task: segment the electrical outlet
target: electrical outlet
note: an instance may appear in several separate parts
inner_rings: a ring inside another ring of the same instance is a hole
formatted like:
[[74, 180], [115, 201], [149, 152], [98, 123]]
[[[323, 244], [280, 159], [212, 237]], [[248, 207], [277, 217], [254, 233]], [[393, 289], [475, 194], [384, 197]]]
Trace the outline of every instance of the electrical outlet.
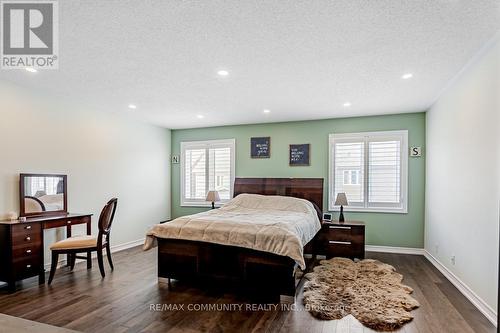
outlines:
[[456, 259], [454, 254], [453, 257], [452, 255], [450, 259], [453, 266], [454, 265], [456, 264]]

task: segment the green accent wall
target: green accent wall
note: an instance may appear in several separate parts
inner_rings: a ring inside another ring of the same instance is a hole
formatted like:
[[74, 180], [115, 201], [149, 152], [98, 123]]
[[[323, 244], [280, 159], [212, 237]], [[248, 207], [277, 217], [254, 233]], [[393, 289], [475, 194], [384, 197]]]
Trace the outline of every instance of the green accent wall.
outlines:
[[[394, 130], [409, 130], [409, 146], [422, 146], [424, 156], [417, 158], [409, 158], [408, 214], [384, 213], [361, 213], [345, 212], [346, 219], [364, 221], [366, 225], [366, 245], [424, 248], [424, 200], [425, 168], [425, 113], [402, 114], [348, 118], [341, 118], [307, 121], [227, 126], [204, 128], [172, 130], [172, 145], [171, 150], [173, 155], [180, 155], [180, 141], [191, 141], [236, 138], [236, 177], [318, 177], [325, 178], [324, 209], [328, 207], [328, 157], [329, 133], [339, 133]], [[180, 164], [173, 164], [171, 169], [172, 185], [172, 218], [208, 210], [208, 208], [180, 206]], [[288, 165], [289, 144], [299, 144], [302, 143], [311, 143], [311, 166], [292, 167]], [[271, 157], [267, 159], [250, 159], [250, 137], [271, 136]], [[334, 213], [335, 219], [339, 215]]]

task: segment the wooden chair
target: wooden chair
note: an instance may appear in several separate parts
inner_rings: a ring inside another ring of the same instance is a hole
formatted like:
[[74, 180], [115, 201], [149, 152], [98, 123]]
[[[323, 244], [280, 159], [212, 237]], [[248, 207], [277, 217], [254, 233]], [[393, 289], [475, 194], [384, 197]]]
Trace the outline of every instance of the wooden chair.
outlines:
[[103, 262], [103, 249], [106, 248], [107, 257], [112, 271], [114, 268], [112, 261], [110, 247], [110, 231], [117, 205], [117, 199], [113, 198], [105, 205], [100, 215], [98, 224], [99, 232], [97, 237], [93, 236], [74, 236], [57, 242], [51, 245], [50, 247], [52, 254], [51, 268], [48, 283], [51, 284], [57, 267], [59, 255], [62, 254], [67, 254], [70, 261], [70, 265], [71, 271], [74, 267], [76, 258], [83, 259], [87, 258], [77, 256], [78, 253], [85, 253], [95, 251], [97, 252], [98, 263], [101, 275], [105, 278], [105, 274]]

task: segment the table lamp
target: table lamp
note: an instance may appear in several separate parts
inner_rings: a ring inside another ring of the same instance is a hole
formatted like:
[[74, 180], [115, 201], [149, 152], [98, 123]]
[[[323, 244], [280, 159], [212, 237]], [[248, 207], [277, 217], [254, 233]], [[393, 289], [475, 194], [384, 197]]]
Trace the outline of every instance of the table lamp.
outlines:
[[339, 222], [344, 222], [343, 207], [344, 206], [348, 206], [348, 203], [347, 198], [345, 193], [338, 193], [336, 199], [334, 206], [335, 205], [340, 205], [340, 209]]
[[215, 202], [220, 201], [220, 199], [218, 191], [212, 190], [214, 191], [209, 191], [207, 192], [206, 201], [207, 201], [212, 203], [212, 209], [216, 208], [215, 207]]

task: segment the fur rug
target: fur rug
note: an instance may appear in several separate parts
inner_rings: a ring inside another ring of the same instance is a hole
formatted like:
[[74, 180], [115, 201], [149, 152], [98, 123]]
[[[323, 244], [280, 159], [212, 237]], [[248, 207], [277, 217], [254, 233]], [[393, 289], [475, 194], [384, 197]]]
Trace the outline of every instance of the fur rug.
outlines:
[[357, 262], [344, 258], [334, 258], [329, 260], [322, 260], [318, 266], [312, 272], [305, 275], [306, 281], [304, 288], [304, 303], [307, 309], [312, 315], [321, 319], [340, 319], [346, 315], [351, 314], [367, 327], [378, 330], [395, 330], [413, 319], [410, 310], [419, 307], [419, 303], [409, 295], [413, 289], [401, 283], [403, 276], [395, 271], [394, 267], [376, 260], [367, 259]]

